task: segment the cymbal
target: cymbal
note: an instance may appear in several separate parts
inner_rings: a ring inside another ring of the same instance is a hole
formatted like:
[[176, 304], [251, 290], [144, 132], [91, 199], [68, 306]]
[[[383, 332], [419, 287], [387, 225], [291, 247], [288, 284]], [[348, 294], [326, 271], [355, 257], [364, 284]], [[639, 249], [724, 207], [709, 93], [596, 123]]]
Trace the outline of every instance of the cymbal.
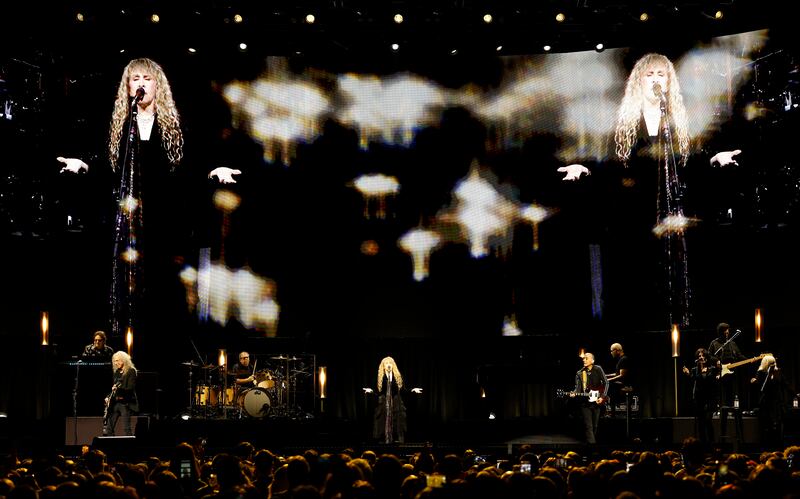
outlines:
[[280, 355], [281, 356], [275, 356], [269, 358], [272, 360], [290, 360], [290, 358], [286, 356]]
[[186, 362], [182, 362], [181, 365], [193, 367], [200, 367], [200, 364], [196, 362], [192, 361], [188, 361]]

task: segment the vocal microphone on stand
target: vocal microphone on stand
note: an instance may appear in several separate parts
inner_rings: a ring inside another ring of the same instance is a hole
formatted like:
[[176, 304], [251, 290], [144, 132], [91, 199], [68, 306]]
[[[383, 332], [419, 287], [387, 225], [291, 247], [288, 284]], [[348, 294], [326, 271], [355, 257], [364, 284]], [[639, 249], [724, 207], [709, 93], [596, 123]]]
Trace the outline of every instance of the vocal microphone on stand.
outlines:
[[662, 112], [666, 110], [666, 105], [667, 103], [665, 94], [662, 89], [661, 85], [656, 82], [653, 85], [653, 91], [655, 95], [659, 98], [661, 105]]
[[145, 91], [144, 87], [138, 87], [136, 91], [136, 93], [133, 99], [132, 104], [136, 104], [143, 99], [144, 96], [146, 92]]

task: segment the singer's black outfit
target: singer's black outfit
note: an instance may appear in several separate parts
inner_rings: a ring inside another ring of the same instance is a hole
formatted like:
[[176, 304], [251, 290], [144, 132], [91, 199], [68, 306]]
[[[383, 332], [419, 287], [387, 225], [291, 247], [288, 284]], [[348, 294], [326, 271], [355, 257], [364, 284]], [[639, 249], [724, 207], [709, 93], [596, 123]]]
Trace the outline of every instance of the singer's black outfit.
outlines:
[[[593, 390], [599, 391], [599, 396], [605, 399], [607, 396], [609, 383], [603, 369], [598, 365], [593, 365], [591, 369], [583, 368], [576, 372], [574, 392], [581, 394], [587, 394]], [[586, 442], [590, 444], [596, 443], [596, 440], [601, 412], [603, 407], [595, 402], [589, 402], [588, 398], [582, 398], [579, 402], [580, 412], [583, 424]]]
[[137, 374], [136, 369], [130, 368], [123, 374], [121, 369], [114, 372], [114, 384], [116, 388], [113, 399], [109, 401], [108, 417], [104, 424], [103, 435], [112, 436], [115, 434], [115, 428], [118, 420], [122, 418], [124, 434], [127, 436], [133, 435], [133, 430], [131, 424], [131, 416], [139, 410], [138, 402], [135, 389]]
[[[185, 168], [170, 164], [161, 139], [161, 133], [156, 114], [149, 140], [140, 140], [137, 128], [134, 124], [134, 138], [131, 142], [123, 135], [117, 171], [121, 173], [116, 191], [117, 211], [115, 219], [115, 254], [112, 293], [113, 319], [112, 329], [115, 334], [124, 334], [127, 325], [142, 326], [144, 318], [140, 312], [143, 307], [150, 308], [146, 313], [152, 313], [153, 308], [164, 306], [164, 300], [174, 300], [182, 292], [178, 279], [167, 279], [178, 274], [180, 268], [173, 262], [176, 257], [187, 255], [194, 229], [196, 216], [192, 209], [198, 206], [193, 196], [199, 189], [193, 183]], [[129, 214], [121, 202], [130, 196], [137, 202], [135, 211]], [[132, 246], [138, 257], [132, 261], [125, 256]]]
[[761, 444], [779, 445], [783, 444], [783, 422], [788, 402], [788, 386], [780, 369], [769, 368], [771, 369], [757, 371], [756, 376], [755, 387], [758, 392], [758, 406], [759, 412], [758, 417], [761, 434]]
[[638, 324], [642, 327], [666, 329], [672, 324], [687, 325], [690, 319], [690, 295], [687, 248], [684, 233], [666, 233], [659, 237], [652, 229], [669, 217], [683, 216], [685, 196], [683, 180], [683, 162], [676, 133], [667, 109], [667, 118], [662, 117], [658, 130], [650, 136], [643, 114], [640, 118], [635, 141], [631, 146], [629, 159], [623, 161], [616, 156], [614, 137], [609, 137], [608, 153], [614, 160], [597, 166], [586, 180], [599, 185], [592, 189], [595, 194], [593, 215], [603, 217], [595, 222], [599, 228], [604, 228], [597, 236], [600, 246], [603, 266], [601, 295], [604, 318], [618, 325]]
[[696, 366], [691, 369], [689, 375], [693, 382], [692, 394], [695, 419], [695, 435], [702, 441], [709, 442], [713, 441], [714, 437], [712, 422], [712, 417], [717, 405], [717, 381], [716, 377], [718, 372], [713, 363], [706, 367], [705, 371]]
[[400, 394], [401, 390], [398, 385], [395, 377], [390, 380], [387, 376], [384, 376], [382, 388], [378, 394], [378, 404], [375, 410], [375, 416], [373, 430], [373, 436], [381, 443], [404, 442], [406, 429], [407, 429], [406, 410], [403, 400]]

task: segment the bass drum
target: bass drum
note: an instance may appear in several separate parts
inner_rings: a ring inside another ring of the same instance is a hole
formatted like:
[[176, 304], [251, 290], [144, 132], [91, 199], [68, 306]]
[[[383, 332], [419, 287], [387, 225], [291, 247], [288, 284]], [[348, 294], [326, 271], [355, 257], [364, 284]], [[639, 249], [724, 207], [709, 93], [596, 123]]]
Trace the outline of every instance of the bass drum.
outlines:
[[269, 414], [271, 407], [271, 402], [269, 396], [266, 391], [258, 388], [252, 388], [241, 393], [238, 398], [238, 405], [242, 408], [245, 413], [254, 418], [263, 418]]

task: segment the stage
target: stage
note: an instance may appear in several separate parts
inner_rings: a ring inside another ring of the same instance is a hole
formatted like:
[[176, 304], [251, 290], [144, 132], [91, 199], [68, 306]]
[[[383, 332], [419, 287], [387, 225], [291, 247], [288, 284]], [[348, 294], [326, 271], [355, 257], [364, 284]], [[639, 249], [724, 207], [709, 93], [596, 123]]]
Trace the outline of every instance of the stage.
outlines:
[[[135, 422], [135, 437], [101, 437], [101, 417], [68, 417], [58, 421], [37, 422], [0, 419], [0, 452], [24, 455], [49, 455], [55, 452], [68, 456], [78, 456], [86, 446], [103, 449], [111, 460], [143, 459], [149, 456], [169, 456], [177, 443], [204, 441], [208, 455], [231, 451], [240, 442], [249, 442], [257, 448], [266, 448], [282, 455], [298, 454], [308, 449], [315, 449], [322, 453], [334, 453], [349, 449], [359, 453], [369, 449], [379, 453], [392, 453], [402, 458], [427, 449], [439, 455], [453, 454], [462, 455], [467, 449], [494, 459], [516, 454], [523, 445], [538, 454], [548, 451], [559, 453], [575, 451], [582, 455], [606, 455], [615, 450], [679, 450], [682, 440], [694, 434], [694, 419], [689, 417], [645, 418], [632, 420], [628, 438], [625, 418], [602, 418], [597, 445], [589, 446], [581, 442], [578, 421], [541, 418], [510, 420], [455, 421], [444, 425], [410, 428], [406, 442], [382, 443], [372, 438], [370, 422], [335, 419], [322, 414], [303, 418], [280, 418], [206, 419], [198, 417], [157, 419], [149, 416], [139, 416]], [[728, 437], [720, 437], [720, 419], [714, 418], [715, 446], [723, 452], [758, 453], [768, 449], [760, 443], [757, 418], [745, 415], [741, 439], [737, 439], [733, 417], [729, 419]], [[784, 444], [789, 445], [800, 437], [798, 414], [792, 414], [787, 420]]]

